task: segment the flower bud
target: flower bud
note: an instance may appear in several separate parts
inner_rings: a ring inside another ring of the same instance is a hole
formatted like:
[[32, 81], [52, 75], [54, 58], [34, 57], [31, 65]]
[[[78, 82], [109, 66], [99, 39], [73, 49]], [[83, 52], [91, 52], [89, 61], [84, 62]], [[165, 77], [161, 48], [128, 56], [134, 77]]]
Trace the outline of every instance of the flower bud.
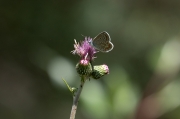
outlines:
[[90, 76], [91, 72], [92, 74], [92, 68], [90, 62], [88, 60], [82, 59], [84, 60], [80, 60], [80, 61], [76, 66], [77, 73], [81, 75], [82, 76], [88, 76], [86, 77]]
[[108, 66], [104, 64], [105, 65], [102, 65], [94, 66], [94, 70], [91, 75], [93, 77], [91, 78], [98, 79], [107, 74], [109, 74], [109, 70]]

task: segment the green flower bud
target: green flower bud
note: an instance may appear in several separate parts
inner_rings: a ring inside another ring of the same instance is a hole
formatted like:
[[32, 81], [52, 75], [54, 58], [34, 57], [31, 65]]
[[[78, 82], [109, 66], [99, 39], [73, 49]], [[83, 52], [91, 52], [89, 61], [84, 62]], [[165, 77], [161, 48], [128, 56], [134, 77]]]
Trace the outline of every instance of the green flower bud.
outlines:
[[92, 72], [92, 68], [90, 62], [87, 60], [83, 60], [85, 59], [81, 60], [80, 61], [76, 66], [77, 73], [81, 75], [82, 76], [84, 76], [89, 77]]
[[94, 66], [94, 70], [91, 75], [93, 77], [91, 78], [98, 79], [107, 74], [109, 74], [109, 70], [108, 66], [104, 64], [105, 65], [102, 65]]

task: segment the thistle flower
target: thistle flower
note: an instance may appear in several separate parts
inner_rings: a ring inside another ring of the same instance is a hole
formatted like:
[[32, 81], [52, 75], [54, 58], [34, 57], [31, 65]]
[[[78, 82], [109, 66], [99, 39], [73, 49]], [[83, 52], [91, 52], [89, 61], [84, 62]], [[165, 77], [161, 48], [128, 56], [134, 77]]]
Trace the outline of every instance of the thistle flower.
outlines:
[[83, 40], [80, 44], [76, 42], [76, 39], [75, 41], [74, 48], [76, 49], [71, 52], [74, 54], [75, 54], [79, 55], [81, 59], [79, 63], [76, 66], [77, 73], [81, 75], [82, 76], [90, 77], [89, 76], [91, 75], [92, 71], [91, 61], [95, 58], [94, 55], [96, 52], [95, 48], [93, 46], [92, 47], [90, 43], [92, 39], [89, 37], [85, 37], [84, 42]]
[[92, 38], [88, 37], [85, 37], [85, 40], [80, 43], [80, 44], [76, 42], [76, 39], [75, 41], [74, 48], [76, 49], [71, 52], [74, 54], [76, 54], [80, 56], [81, 58], [82, 59], [90, 61], [90, 62], [95, 58], [94, 55], [96, 52], [95, 48], [88, 42], [91, 42]]

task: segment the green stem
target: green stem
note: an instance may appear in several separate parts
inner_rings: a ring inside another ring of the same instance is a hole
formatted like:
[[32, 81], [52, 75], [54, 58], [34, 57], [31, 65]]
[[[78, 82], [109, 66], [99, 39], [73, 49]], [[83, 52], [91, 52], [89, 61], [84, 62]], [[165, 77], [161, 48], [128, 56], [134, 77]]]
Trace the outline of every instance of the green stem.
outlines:
[[86, 80], [85, 77], [82, 76], [81, 79], [81, 83], [79, 87], [77, 92], [73, 95], [73, 103], [71, 112], [70, 117], [70, 119], [75, 119], [75, 117], [77, 109], [79, 98], [83, 88], [84, 84]]

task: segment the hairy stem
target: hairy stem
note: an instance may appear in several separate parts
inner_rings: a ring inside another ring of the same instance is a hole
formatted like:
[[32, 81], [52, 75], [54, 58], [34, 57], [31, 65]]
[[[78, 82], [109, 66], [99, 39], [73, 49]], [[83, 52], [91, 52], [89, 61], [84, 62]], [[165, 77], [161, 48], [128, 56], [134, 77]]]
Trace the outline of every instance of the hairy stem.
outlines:
[[75, 119], [76, 112], [78, 104], [79, 98], [83, 88], [85, 81], [85, 77], [82, 76], [81, 79], [81, 83], [79, 87], [77, 92], [73, 95], [73, 103], [71, 113], [70, 115], [70, 119]]

